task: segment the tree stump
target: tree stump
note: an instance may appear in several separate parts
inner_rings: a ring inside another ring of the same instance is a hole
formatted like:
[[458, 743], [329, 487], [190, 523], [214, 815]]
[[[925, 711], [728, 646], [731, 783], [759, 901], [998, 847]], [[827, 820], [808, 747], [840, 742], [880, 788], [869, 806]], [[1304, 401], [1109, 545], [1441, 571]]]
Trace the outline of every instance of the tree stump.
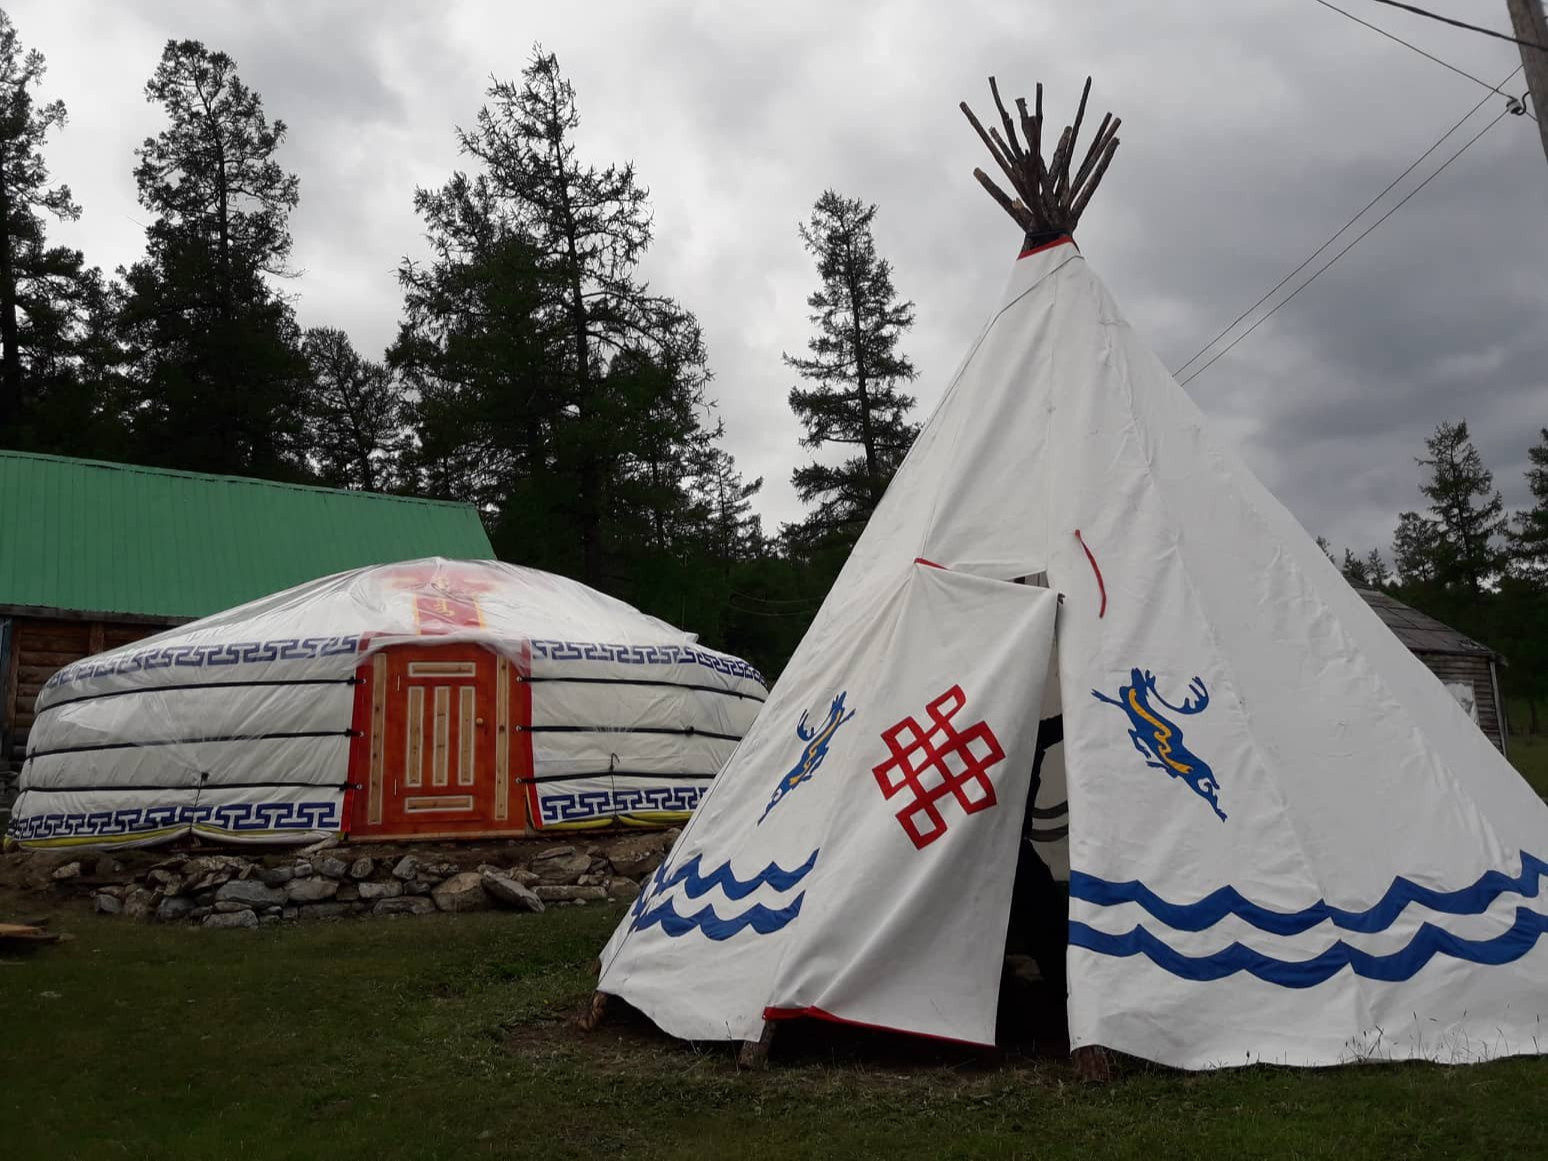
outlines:
[[1072, 1053], [1072, 1061], [1078, 1078], [1084, 1082], [1102, 1084], [1112, 1080], [1113, 1072], [1112, 1058], [1105, 1048], [1095, 1045], [1087, 1045], [1075, 1049]]
[[589, 1033], [595, 1031], [604, 1018], [608, 999], [607, 994], [598, 991], [593, 994], [588, 1011], [579, 1019], [579, 1025], [582, 1030]]
[[766, 1068], [769, 1051], [777, 1029], [777, 1022], [765, 1020], [760, 1038], [755, 1041], [743, 1041], [738, 1056], [738, 1068], [752, 1070], [762, 1070]]

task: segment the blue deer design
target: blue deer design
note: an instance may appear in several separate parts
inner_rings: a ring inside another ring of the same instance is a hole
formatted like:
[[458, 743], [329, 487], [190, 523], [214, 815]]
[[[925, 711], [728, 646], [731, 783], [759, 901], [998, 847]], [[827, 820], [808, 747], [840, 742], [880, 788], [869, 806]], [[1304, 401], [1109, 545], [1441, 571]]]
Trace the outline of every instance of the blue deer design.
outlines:
[[1160, 707], [1182, 716], [1192, 716], [1202, 712], [1209, 704], [1209, 695], [1203, 679], [1195, 676], [1189, 686], [1190, 697], [1179, 707], [1168, 702], [1157, 692], [1156, 679], [1152, 673], [1133, 667], [1128, 685], [1121, 686], [1116, 699], [1095, 689], [1091, 692], [1098, 700], [1120, 707], [1126, 714], [1132, 727], [1128, 735], [1148, 766], [1166, 771], [1171, 777], [1184, 779], [1195, 794], [1206, 800], [1222, 822], [1227, 817], [1218, 804], [1219, 784], [1210, 766], [1185, 747], [1181, 728], [1162, 713]]
[[838, 728], [854, 716], [854, 711], [844, 712], [847, 691], [842, 691], [832, 700], [826, 721], [821, 726], [811, 729], [807, 728], [807, 715], [804, 711], [796, 729], [798, 738], [806, 744], [801, 756], [787, 773], [780, 779], [770, 800], [758, 822], [762, 822], [783, 797], [802, 783], [810, 779], [826, 758], [830, 743]]

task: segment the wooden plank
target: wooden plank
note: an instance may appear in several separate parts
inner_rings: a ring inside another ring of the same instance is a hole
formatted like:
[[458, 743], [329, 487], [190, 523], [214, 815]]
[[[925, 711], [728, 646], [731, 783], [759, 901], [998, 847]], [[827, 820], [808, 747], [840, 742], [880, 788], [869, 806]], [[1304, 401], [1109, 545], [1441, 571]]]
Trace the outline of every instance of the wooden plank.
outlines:
[[88, 646], [90, 654], [97, 654], [103, 652], [104, 648], [105, 627], [102, 621], [91, 622], [89, 629], [89, 642]]
[[200, 618], [189, 616], [174, 616], [126, 613], [109, 610], [77, 610], [46, 606], [6, 604], [0, 606], [0, 615], [11, 615], [16, 617], [67, 622], [88, 622], [96, 620], [121, 624], [140, 624], [164, 628], [189, 623]]

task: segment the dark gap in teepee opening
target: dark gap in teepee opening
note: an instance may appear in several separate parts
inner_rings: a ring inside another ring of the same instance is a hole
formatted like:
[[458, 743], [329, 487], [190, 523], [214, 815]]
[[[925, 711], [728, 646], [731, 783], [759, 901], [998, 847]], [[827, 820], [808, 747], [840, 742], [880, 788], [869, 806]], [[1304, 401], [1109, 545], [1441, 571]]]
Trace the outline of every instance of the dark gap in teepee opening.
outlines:
[[1116, 134], [1122, 120], [1106, 113], [1078, 168], [1072, 176], [1071, 166], [1091, 86], [1091, 77], [1087, 78], [1073, 123], [1064, 129], [1050, 158], [1043, 159], [1044, 116], [1041, 84], [1036, 85], [1034, 110], [1029, 111], [1024, 97], [1015, 101], [1025, 145], [1017, 136], [1017, 126], [1003, 103], [994, 77], [988, 80], [1005, 134], [993, 126], [986, 130], [965, 101], [959, 105], [1008, 181], [1015, 196], [1008, 194], [981, 169], [974, 168], [974, 177], [1024, 231], [1024, 248], [1029, 250], [1072, 233], [1106, 171], [1119, 142]]
[[1067, 885], [1059, 882], [1035, 847], [1034, 838], [1041, 836], [1036, 805], [1045, 757], [1064, 741], [1062, 712], [1040, 720], [1014, 874], [998, 1010], [997, 1043], [1006, 1048], [1035, 1045], [1040, 1053], [1051, 1047], [1068, 1052], [1067, 1003], [1067, 971], [1069, 898]]

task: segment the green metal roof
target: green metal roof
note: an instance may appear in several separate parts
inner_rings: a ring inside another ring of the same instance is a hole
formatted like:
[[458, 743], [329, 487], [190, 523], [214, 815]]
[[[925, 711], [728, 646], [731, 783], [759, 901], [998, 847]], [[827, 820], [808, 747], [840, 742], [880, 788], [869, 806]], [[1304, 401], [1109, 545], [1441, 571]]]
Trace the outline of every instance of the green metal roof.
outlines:
[[494, 551], [472, 505], [5, 451], [0, 451], [0, 605], [174, 617], [201, 617], [312, 579], [351, 568], [428, 556], [491, 559]]

